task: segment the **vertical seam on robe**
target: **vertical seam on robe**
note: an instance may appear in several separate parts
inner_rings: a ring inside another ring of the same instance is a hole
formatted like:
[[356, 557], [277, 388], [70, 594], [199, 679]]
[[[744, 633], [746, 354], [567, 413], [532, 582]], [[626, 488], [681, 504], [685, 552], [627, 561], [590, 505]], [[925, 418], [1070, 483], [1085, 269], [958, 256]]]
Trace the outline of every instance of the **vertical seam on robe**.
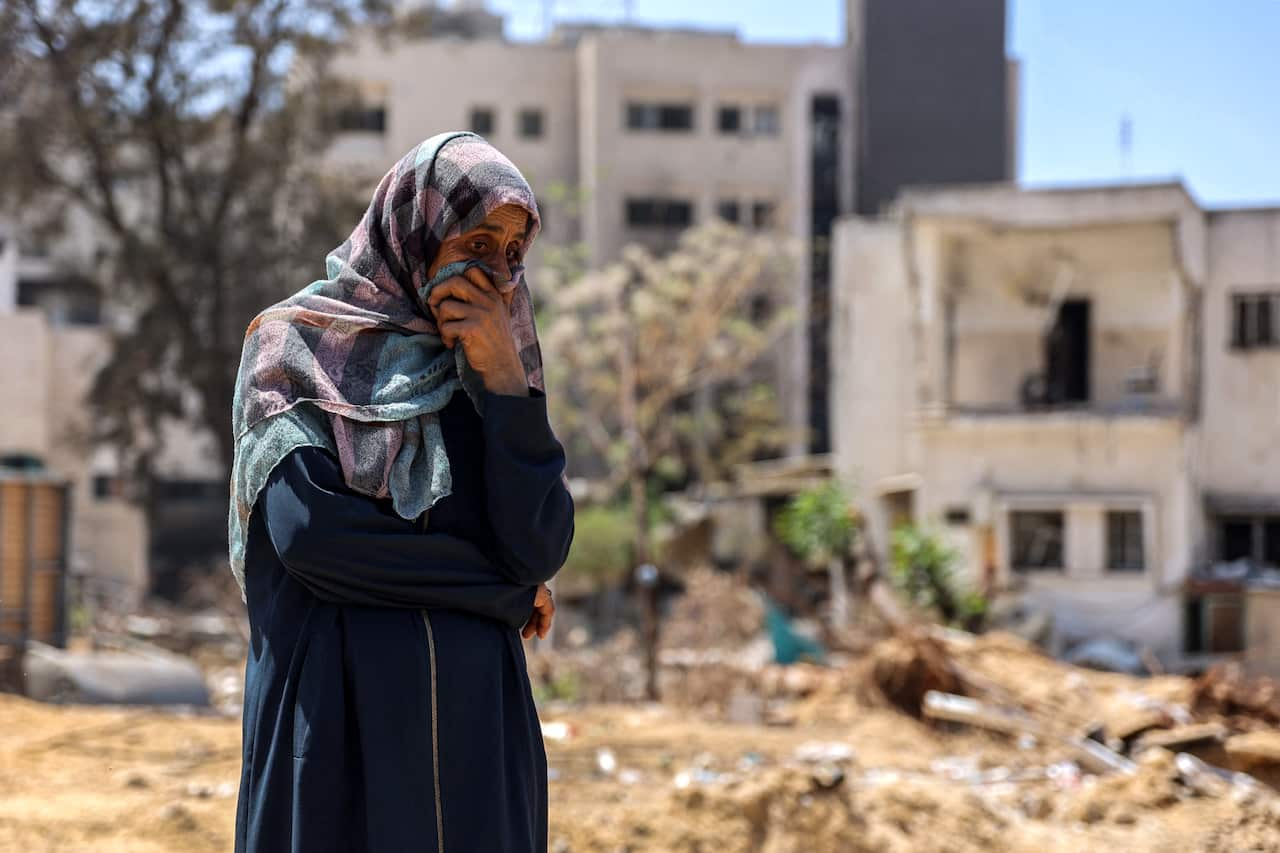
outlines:
[[433, 631], [427, 612], [423, 610], [422, 614], [427, 633], [429, 657], [431, 696], [431, 732], [434, 792], [438, 847], [438, 853], [444, 853], [444, 845], [442, 815], [442, 802], [440, 786], [438, 734], [437, 721], [437, 675]]

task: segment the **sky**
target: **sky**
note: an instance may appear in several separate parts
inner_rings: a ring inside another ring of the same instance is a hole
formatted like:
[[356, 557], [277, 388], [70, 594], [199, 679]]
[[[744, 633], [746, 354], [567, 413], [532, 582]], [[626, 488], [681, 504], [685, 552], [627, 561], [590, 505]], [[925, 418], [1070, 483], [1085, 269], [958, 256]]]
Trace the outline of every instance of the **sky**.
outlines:
[[[1031, 186], [1130, 180], [1166, 180], [1182, 177], [1197, 200], [1209, 207], [1280, 204], [1280, 0], [1010, 0], [1006, 51], [1021, 63], [1018, 180]], [[552, 2], [555, 20], [621, 20], [629, 6], [633, 22], [654, 25], [681, 25], [735, 30], [747, 41], [838, 43], [844, 34], [844, 0], [488, 0], [489, 9], [507, 14], [509, 37], [538, 38], [543, 31], [545, 2]], [[1127, 124], [1129, 146], [1121, 145]]]

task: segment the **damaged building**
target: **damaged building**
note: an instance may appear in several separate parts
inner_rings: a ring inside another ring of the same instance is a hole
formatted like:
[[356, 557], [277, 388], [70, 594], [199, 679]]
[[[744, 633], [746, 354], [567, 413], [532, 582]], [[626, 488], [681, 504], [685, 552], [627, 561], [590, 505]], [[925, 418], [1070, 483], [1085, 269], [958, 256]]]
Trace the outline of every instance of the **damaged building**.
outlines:
[[1217, 655], [1241, 652], [1259, 670], [1280, 664], [1280, 630], [1271, 614], [1280, 612], [1280, 450], [1274, 441], [1280, 394], [1280, 209], [1203, 210], [1180, 183], [1047, 190], [1028, 190], [1005, 184], [909, 190], [882, 216], [841, 219], [835, 233], [832, 402], [835, 469], [857, 484], [857, 498], [881, 549], [895, 525], [908, 521], [936, 527], [961, 551], [972, 582], [989, 592], [1016, 591], [1028, 606], [1052, 614], [1057, 649], [1104, 636], [1153, 652], [1166, 666], [1193, 667]]

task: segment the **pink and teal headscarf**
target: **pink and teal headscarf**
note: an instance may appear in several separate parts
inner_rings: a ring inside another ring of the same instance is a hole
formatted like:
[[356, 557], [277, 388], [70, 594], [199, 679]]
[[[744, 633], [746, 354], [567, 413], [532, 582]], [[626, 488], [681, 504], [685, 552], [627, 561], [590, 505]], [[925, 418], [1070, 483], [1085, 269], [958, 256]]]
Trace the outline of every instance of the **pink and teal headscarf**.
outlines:
[[[500, 152], [476, 134], [455, 132], [433, 136], [410, 151], [382, 178], [362, 220], [345, 242], [326, 257], [326, 276], [258, 314], [248, 326], [237, 377], [232, 414], [235, 441], [231, 480], [229, 543], [232, 570], [244, 594], [244, 558], [250, 512], [274, 465], [297, 446], [321, 446], [338, 456], [347, 483], [358, 493], [391, 500], [396, 513], [413, 520], [451, 491], [451, 473], [437, 415], [461, 387], [483, 415], [480, 379], [467, 364], [463, 347], [445, 348], [425, 303], [431, 288], [476, 262], [449, 263], [429, 282], [425, 277], [444, 240], [474, 228], [498, 207], [512, 203], [530, 212], [525, 249], [538, 233], [540, 222], [533, 192], [517, 168]], [[501, 291], [517, 290], [511, 304], [513, 333], [530, 386], [543, 390], [542, 364], [529, 289], [521, 268], [513, 268], [510, 282], [494, 281]]]

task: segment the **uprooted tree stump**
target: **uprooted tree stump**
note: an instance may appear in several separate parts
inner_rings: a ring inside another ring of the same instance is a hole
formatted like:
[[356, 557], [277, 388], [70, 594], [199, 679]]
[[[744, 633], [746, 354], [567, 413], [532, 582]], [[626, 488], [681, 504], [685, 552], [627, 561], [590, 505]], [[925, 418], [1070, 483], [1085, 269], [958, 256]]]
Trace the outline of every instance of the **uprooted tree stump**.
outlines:
[[891, 705], [916, 718], [922, 717], [925, 694], [932, 690], [955, 694], [967, 695], [965, 682], [952, 663], [946, 650], [938, 640], [917, 630], [903, 628], [896, 632], [894, 637], [877, 645], [872, 653], [873, 659], [869, 675], [875, 688]]

